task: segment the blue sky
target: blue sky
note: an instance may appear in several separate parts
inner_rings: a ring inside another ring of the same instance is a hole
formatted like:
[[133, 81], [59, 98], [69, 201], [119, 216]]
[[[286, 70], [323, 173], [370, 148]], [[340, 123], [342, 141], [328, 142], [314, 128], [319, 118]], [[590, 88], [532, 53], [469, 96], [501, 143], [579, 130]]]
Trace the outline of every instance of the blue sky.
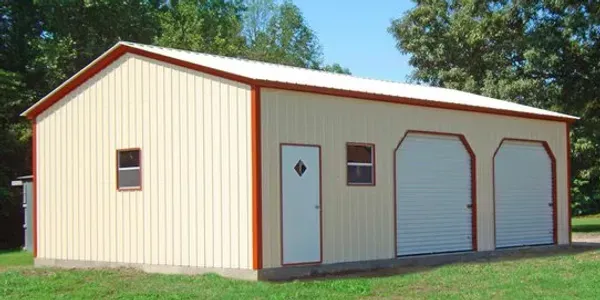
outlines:
[[295, 0], [294, 3], [301, 9], [307, 22], [317, 34], [322, 45], [326, 64], [337, 62], [350, 69], [355, 76], [397, 81], [406, 81], [406, 76], [412, 71], [408, 63], [408, 57], [401, 54], [395, 47], [395, 40], [387, 31], [392, 19], [397, 18], [413, 6], [412, 1], [406, 0]]

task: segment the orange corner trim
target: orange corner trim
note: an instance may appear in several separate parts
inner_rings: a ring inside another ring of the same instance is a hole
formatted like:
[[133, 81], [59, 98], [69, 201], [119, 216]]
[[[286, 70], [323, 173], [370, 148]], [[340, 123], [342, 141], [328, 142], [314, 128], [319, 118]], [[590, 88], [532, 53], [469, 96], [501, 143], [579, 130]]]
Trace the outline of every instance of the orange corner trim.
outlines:
[[251, 89], [251, 136], [252, 180], [252, 229], [253, 269], [257, 270], [262, 269], [263, 264], [262, 259], [262, 172], [261, 149], [261, 106], [260, 87], [252, 84]]

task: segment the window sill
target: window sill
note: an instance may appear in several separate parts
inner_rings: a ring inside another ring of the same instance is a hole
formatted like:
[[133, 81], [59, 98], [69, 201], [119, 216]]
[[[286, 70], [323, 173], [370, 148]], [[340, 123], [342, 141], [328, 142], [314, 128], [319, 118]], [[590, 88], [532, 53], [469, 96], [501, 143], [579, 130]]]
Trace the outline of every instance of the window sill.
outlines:
[[373, 187], [377, 185], [374, 183], [363, 183], [365, 184], [359, 183], [349, 183], [345, 184], [348, 186], [365, 187]]
[[140, 187], [125, 187], [121, 188], [117, 188], [117, 191], [127, 192], [128, 191], [140, 191], [143, 189]]

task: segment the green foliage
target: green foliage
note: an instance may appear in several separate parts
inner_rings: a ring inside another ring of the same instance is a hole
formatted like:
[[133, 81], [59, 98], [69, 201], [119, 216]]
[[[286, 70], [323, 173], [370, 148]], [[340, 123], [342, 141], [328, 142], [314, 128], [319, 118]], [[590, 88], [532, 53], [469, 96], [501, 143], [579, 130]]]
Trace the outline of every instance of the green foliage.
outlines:
[[245, 34], [248, 45], [248, 52], [247, 57], [252, 59], [299, 67], [319, 69], [322, 62], [322, 51], [317, 36], [306, 23], [300, 9], [291, 2], [286, 1], [281, 4], [277, 4], [269, 0], [255, 0], [249, 2], [247, 11], [244, 17], [246, 24]]
[[459, 89], [542, 108], [573, 114], [582, 117], [571, 130], [573, 169], [573, 213], [577, 215], [600, 211], [600, 87], [600, 4], [596, 1], [564, 1], [544, 0], [522, 1], [496, 0], [418, 0], [414, 8], [400, 18], [393, 21], [388, 31], [396, 38], [398, 50], [411, 56], [410, 63], [415, 69], [410, 79], [416, 82]]
[[0, 6], [0, 221], [0, 248], [19, 246], [22, 239], [22, 223], [20, 190], [10, 187], [10, 182], [20, 175], [30, 173], [30, 153], [28, 139], [30, 135], [27, 121], [19, 117], [19, 113], [32, 103], [37, 94], [28, 87], [36, 85], [40, 78], [40, 72], [27, 65], [37, 54], [29, 42], [41, 34], [41, 27], [38, 22], [38, 12], [33, 2], [25, 0], [11, 0], [2, 2]]
[[[290, 2], [277, 3], [272, 0], [205, 0], [201, 1], [193, 0], [170, 1], [159, 15], [161, 33], [155, 40], [157, 45], [221, 55], [248, 58], [268, 62], [307, 68], [322, 69], [322, 52], [317, 36], [306, 23], [301, 11], [297, 6]], [[350, 72], [337, 64], [337, 68], [328, 67], [333, 71], [338, 72]]]
[[335, 63], [330, 65], [326, 65], [321, 69], [324, 71], [342, 74], [352, 75], [349, 69], [343, 67], [337, 63]]
[[245, 42], [241, 34], [242, 28], [241, 16], [244, 8], [240, 1], [215, 0], [198, 1], [194, 0], [182, 0], [178, 1], [172, 1], [165, 11], [160, 14], [160, 22], [163, 33], [156, 39], [156, 43], [161, 46], [177, 48], [228, 56], [238, 56], [244, 52]]
[[43, 80], [48, 86], [40, 87], [41, 93], [38, 97], [42, 96], [85, 66], [103, 52], [120, 40], [135, 41], [142, 43], [152, 43], [155, 37], [160, 34], [161, 30], [158, 17], [162, 1], [136, 1], [96, 0], [76, 1], [36, 0], [36, 6], [40, 13], [40, 21], [43, 25], [43, 31], [40, 37], [31, 41], [38, 55], [32, 65], [44, 68], [47, 80]]
[[245, 1], [246, 7], [243, 17], [244, 27], [243, 34], [250, 45], [255, 45], [260, 35], [266, 33], [269, 24], [276, 14], [277, 6], [274, 0], [249, 0]]
[[[22, 94], [25, 93], [24, 85], [22, 81], [22, 77], [20, 74], [2, 69], [0, 69], [0, 99], [6, 99], [0, 103], [0, 112], [13, 111], [15, 106], [19, 106], [22, 99]], [[4, 124], [6, 125], [12, 122], [13, 120], [12, 116], [5, 114], [0, 114], [0, 124]]]

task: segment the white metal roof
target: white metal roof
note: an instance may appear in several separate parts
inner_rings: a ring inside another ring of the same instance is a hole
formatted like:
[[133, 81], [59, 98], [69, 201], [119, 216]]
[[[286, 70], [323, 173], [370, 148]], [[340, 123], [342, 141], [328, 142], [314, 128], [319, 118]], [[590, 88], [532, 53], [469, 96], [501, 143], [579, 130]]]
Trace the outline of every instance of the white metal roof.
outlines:
[[536, 108], [456, 90], [434, 87], [363, 78], [347, 75], [254, 61], [220, 56], [140, 44], [128, 42], [121, 42], [126, 45], [162, 55], [167, 56], [249, 78], [277, 82], [299, 84], [303, 85], [392, 96], [441, 102], [488, 108], [499, 109], [543, 115], [577, 119], [576, 117], [551, 111]]
[[[493, 109], [568, 119], [578, 119], [577, 117], [555, 112], [509, 102], [451, 89], [362, 78], [354, 76], [268, 63], [181, 50], [140, 44], [129, 42], [119, 42], [104, 54], [81, 71], [82, 72], [116, 48], [123, 45], [168, 57], [252, 79], [333, 89], [423, 100], [434, 102]], [[22, 114], [25, 115], [71, 80], [71, 78]]]

